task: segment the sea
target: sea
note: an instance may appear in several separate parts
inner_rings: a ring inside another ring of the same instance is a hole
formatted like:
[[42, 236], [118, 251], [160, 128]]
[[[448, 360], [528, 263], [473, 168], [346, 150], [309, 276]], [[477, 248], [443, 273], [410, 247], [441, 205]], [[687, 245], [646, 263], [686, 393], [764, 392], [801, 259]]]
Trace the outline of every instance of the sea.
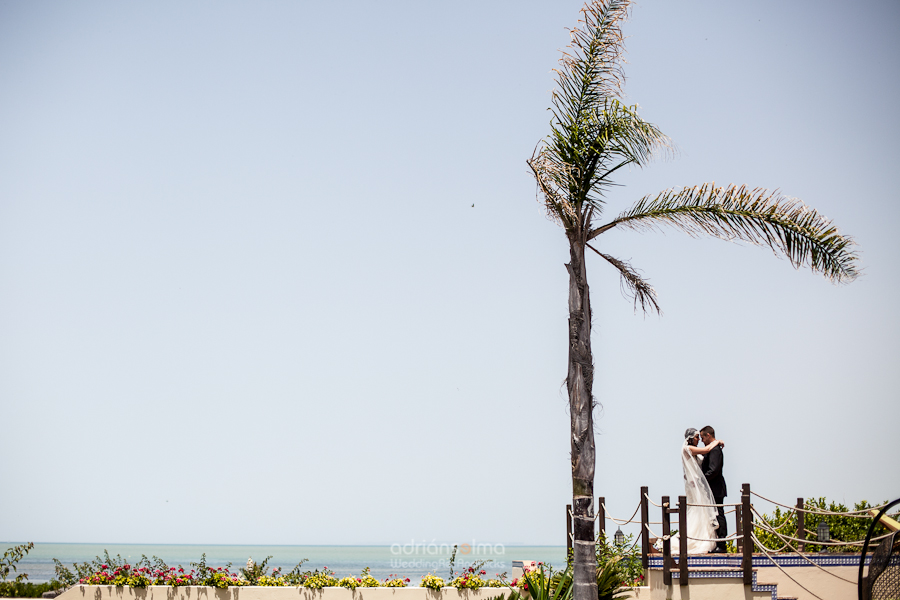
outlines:
[[[73, 563], [91, 562], [108, 552], [111, 557], [118, 556], [134, 564], [143, 556], [160, 558], [170, 567], [182, 566], [187, 570], [205, 554], [207, 565], [213, 567], [231, 566], [232, 572], [237, 572], [251, 559], [258, 564], [271, 555], [267, 567], [281, 567], [282, 572], [288, 572], [305, 559], [301, 571], [329, 568], [338, 577], [357, 576], [367, 567], [375, 578], [382, 580], [390, 576], [410, 579], [410, 585], [418, 585], [422, 576], [431, 573], [447, 579], [451, 568], [452, 545], [411, 541], [405, 544], [361, 546], [219, 545], [78, 544], [54, 543], [35, 543], [34, 548], [17, 564], [18, 572], [10, 572], [10, 579], [18, 573], [26, 573], [30, 582], [37, 583], [49, 581], [55, 577], [54, 557], [74, 572]], [[565, 546], [510, 546], [472, 542], [456, 544], [457, 548], [453, 567], [457, 572], [477, 562], [488, 561], [483, 567], [490, 579], [504, 573], [512, 574], [512, 561], [527, 560], [539, 561], [558, 567], [565, 565], [566, 551]], [[0, 542], [0, 551], [4, 551], [23, 542]]]

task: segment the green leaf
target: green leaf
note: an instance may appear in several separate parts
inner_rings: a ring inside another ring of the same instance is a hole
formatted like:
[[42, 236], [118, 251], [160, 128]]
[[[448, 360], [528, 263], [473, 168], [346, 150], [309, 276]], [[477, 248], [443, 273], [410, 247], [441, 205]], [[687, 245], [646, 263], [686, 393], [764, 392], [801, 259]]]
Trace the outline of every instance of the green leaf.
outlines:
[[717, 187], [713, 182], [680, 190], [667, 190], [654, 197], [646, 196], [630, 209], [620, 214], [614, 221], [590, 231], [588, 241], [614, 227], [625, 227], [637, 230], [651, 230], [663, 225], [669, 225], [694, 236], [707, 235], [727, 240], [738, 240], [768, 247], [787, 258], [795, 267], [806, 266], [838, 283], [853, 281], [859, 274], [856, 265], [858, 258], [853, 249], [855, 245], [852, 238], [840, 234], [831, 221], [798, 200], [759, 188], [751, 190], [744, 186]]

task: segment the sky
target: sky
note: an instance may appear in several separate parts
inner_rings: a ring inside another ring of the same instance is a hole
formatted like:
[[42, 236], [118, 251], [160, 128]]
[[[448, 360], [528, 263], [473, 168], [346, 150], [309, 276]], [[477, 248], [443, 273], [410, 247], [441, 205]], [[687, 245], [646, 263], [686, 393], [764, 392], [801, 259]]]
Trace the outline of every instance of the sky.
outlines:
[[[567, 400], [567, 242], [560, 228], [545, 216], [525, 162], [549, 129], [553, 69], [579, 16], [579, 1], [146, 3], [2, 1], [0, 11], [0, 541], [178, 544], [392, 544], [424, 541], [564, 545], [565, 506], [571, 499]], [[597, 257], [587, 259], [593, 307], [597, 462], [595, 491], [615, 518], [629, 517], [645, 484], [653, 498], [684, 493], [679, 454], [685, 428], [712, 425], [723, 442], [730, 502], [738, 502], [742, 482], [769, 499], [793, 505], [798, 497], [878, 502], [900, 496], [900, 486], [882, 467], [896, 456], [900, 347], [896, 305], [900, 284], [897, 188], [900, 5], [889, 0], [724, 2], [641, 0], [627, 23], [626, 101], [674, 140], [675, 156], [620, 174], [601, 224], [649, 193], [712, 181], [781, 190], [824, 213], [857, 242], [863, 275], [840, 286], [757, 247], [664, 232], [612, 231], [598, 239], [602, 251], [632, 262], [659, 292], [663, 316], [636, 314], [613, 269]]]

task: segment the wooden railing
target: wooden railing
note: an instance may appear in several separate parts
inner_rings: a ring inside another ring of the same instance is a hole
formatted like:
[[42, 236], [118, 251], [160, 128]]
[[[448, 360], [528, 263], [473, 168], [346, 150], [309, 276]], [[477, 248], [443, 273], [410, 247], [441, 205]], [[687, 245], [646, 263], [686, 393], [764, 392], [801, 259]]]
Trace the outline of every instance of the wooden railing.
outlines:
[[[743, 582], [748, 585], [752, 584], [752, 561], [754, 546], [752, 539], [753, 529], [753, 512], [751, 508], [751, 491], [750, 484], [746, 483], [741, 486], [740, 502], [734, 505], [736, 537], [734, 539], [737, 551], [742, 557]], [[672, 585], [672, 572], [675, 568], [675, 560], [672, 555], [670, 537], [672, 515], [677, 515], [679, 532], [687, 533], [687, 501], [685, 496], [679, 496], [676, 507], [671, 506], [669, 496], [662, 496], [660, 503], [662, 515], [661, 528], [664, 585]], [[641, 529], [640, 534], [641, 558], [643, 569], [649, 568], [649, 557], [651, 553], [649, 488], [643, 485], [640, 489], [640, 504], [639, 508]], [[684, 586], [688, 584], [687, 543], [680, 543], [678, 557], [679, 585]], [[598, 534], [605, 537], [607, 515], [605, 507], [605, 497], [599, 497], [597, 513]], [[796, 515], [798, 538], [805, 541], [804, 512], [804, 498], [798, 498]], [[572, 528], [571, 505], [567, 505], [567, 550], [572, 551]], [[801, 541], [798, 545], [801, 552], [805, 549], [805, 544]]]

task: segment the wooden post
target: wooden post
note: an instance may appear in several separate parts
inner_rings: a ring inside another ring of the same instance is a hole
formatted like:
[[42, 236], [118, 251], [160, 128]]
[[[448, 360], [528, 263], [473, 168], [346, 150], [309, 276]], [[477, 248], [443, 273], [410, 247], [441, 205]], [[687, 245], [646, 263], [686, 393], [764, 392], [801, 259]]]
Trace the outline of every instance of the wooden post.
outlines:
[[566, 507], [566, 532], [567, 530], [566, 538], [567, 556], [567, 560], [569, 560], [573, 551], [573, 541], [572, 518], [572, 505], [568, 504]]
[[672, 567], [671, 546], [669, 538], [670, 532], [669, 498], [670, 497], [664, 495], [661, 499], [662, 511], [662, 525], [663, 547], [663, 573], [664, 585], [671, 585], [672, 581], [671, 572]]
[[[735, 530], [739, 535], [742, 531], [742, 508], [740, 504], [735, 507]], [[736, 547], [738, 553], [742, 553], [742, 537], [737, 537], [735, 541]]]
[[688, 573], [687, 550], [688, 541], [687, 536], [687, 503], [686, 496], [679, 496], [678, 510], [679, 512], [679, 573], [680, 579], [679, 586], [688, 586]]
[[743, 560], [742, 559], [743, 577], [743, 583], [746, 585], [752, 585], [752, 559], [754, 544], [752, 537], [753, 529], [750, 496], [750, 484], [743, 484], [741, 500], [742, 508]]
[[642, 560], [642, 566], [645, 570], [649, 568], [649, 554], [650, 550], [649, 537], [649, 516], [648, 487], [644, 485], [641, 489], [641, 538]]
[[598, 529], [599, 527], [598, 534], [605, 542], [606, 534], [606, 530], [605, 523], [606, 519], [605, 510], [605, 497], [599, 497], [598, 502], [597, 515]]
[[[805, 528], [805, 513], [803, 512], [804, 506], [804, 498], [798, 498], [797, 501], [797, 537], [799, 540], [805, 540], [806, 535]], [[798, 552], [805, 552], [805, 541], [800, 541], [798, 544]]]

